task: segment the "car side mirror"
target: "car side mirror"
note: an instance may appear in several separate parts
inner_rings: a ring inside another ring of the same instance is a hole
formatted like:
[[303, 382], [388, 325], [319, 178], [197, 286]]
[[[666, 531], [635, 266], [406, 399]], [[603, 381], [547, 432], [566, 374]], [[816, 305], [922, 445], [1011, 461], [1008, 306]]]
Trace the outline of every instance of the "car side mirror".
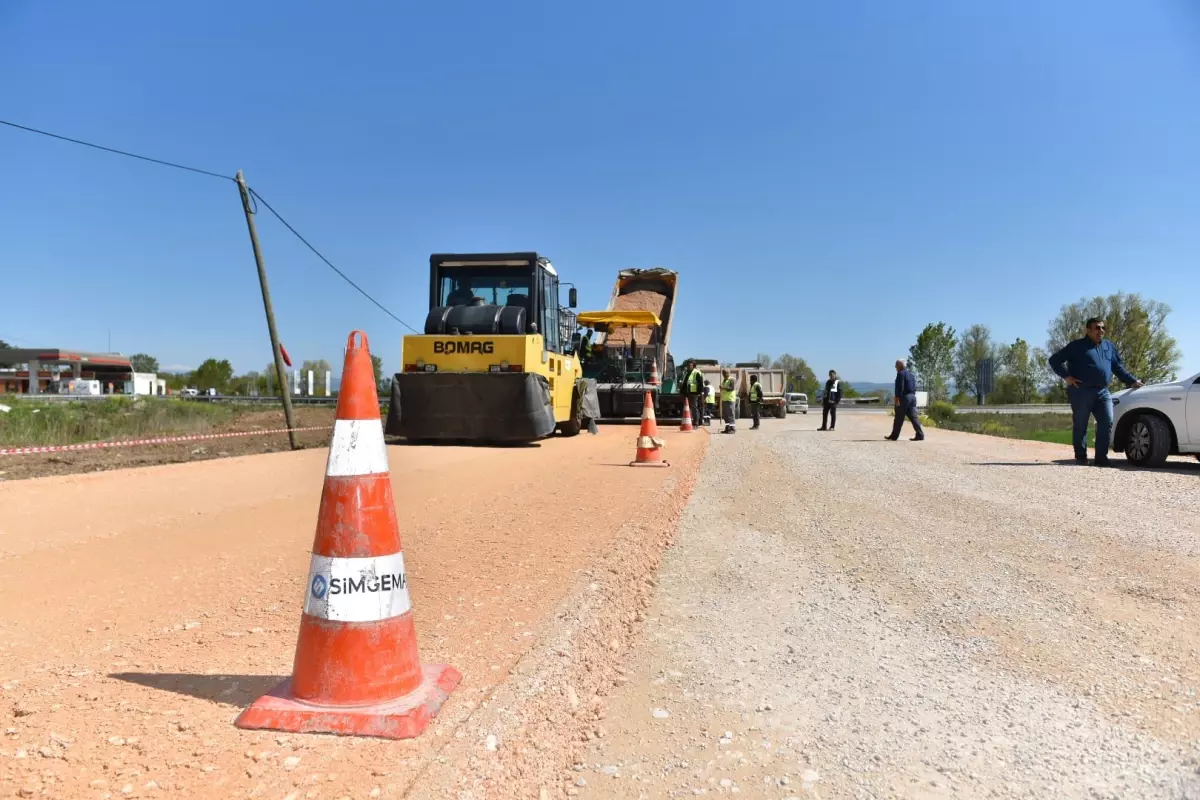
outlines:
[[577, 289], [573, 287], [569, 289], [568, 302], [569, 308], [577, 308]]

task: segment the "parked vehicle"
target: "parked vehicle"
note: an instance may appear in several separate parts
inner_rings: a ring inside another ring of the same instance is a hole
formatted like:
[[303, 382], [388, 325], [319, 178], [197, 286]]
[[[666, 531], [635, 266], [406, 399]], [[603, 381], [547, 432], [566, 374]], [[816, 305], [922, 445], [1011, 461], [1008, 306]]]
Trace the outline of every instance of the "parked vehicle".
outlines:
[[790, 392], [785, 394], [786, 409], [787, 413], [794, 413], [807, 414], [809, 409], [809, 402], [806, 393], [798, 393]]
[[1179, 381], [1120, 391], [1113, 395], [1114, 419], [1112, 434], [1112, 450], [1124, 452], [1129, 461], [1140, 466], [1160, 467], [1170, 455], [1193, 454], [1200, 460], [1200, 373]]

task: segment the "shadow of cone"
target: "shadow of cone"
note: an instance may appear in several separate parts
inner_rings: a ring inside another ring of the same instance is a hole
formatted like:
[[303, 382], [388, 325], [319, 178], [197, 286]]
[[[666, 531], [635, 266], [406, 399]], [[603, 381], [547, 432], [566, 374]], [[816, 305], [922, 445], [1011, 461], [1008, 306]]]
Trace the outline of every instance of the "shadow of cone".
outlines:
[[452, 666], [420, 663], [371, 360], [366, 335], [357, 331], [350, 333], [306, 589], [292, 678], [256, 701], [235, 720], [238, 728], [341, 734], [399, 739], [420, 736], [462, 677]]
[[639, 435], [637, 439], [635, 459], [630, 466], [669, 466], [669, 462], [664, 460], [661, 452], [666, 443], [659, 438], [651, 392], [647, 391], [645, 395], [644, 406]]

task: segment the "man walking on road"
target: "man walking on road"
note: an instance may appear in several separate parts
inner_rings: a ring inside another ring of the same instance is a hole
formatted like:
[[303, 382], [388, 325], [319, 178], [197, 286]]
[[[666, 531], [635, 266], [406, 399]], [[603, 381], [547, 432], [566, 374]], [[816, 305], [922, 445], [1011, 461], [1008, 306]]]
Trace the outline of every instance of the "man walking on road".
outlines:
[[911, 421], [914, 428], [915, 434], [911, 441], [922, 441], [925, 437], [917, 412], [916, 389], [915, 377], [906, 367], [905, 361], [898, 359], [895, 363], [897, 374], [894, 390], [895, 413], [892, 434], [884, 438], [893, 441], [898, 440], [906, 416]]
[[734, 378], [730, 376], [729, 370], [725, 369], [722, 372], [721, 395], [721, 408], [724, 425], [723, 433], [731, 434], [736, 432], [736, 416], [735, 412], [736, 394], [736, 384]]
[[818, 431], [834, 430], [836, 425], [837, 407], [841, 398], [840, 381], [835, 370], [830, 370], [828, 379], [824, 389], [822, 407], [822, 424]]
[[1048, 359], [1049, 367], [1068, 383], [1068, 398], [1072, 409], [1073, 423], [1072, 439], [1076, 464], [1087, 465], [1087, 430], [1090, 416], [1095, 416], [1096, 422], [1095, 466], [1109, 466], [1108, 456], [1113, 418], [1113, 402], [1108, 388], [1114, 373], [1128, 386], [1139, 388], [1144, 384], [1127, 371], [1115, 346], [1105, 338], [1106, 324], [1104, 320], [1094, 317], [1087, 320], [1085, 336], [1069, 343]]
[[756, 429], [760, 427], [760, 417], [761, 405], [763, 394], [758, 375], [751, 375], [748, 396], [753, 423], [752, 429]]

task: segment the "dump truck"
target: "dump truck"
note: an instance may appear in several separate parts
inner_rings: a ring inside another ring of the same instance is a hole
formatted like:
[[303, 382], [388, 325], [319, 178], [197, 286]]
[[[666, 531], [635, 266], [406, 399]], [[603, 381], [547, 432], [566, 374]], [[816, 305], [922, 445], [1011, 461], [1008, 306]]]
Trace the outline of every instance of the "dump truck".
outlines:
[[429, 310], [422, 333], [404, 336], [401, 360], [403, 370], [394, 376], [385, 433], [417, 443], [448, 442], [512, 444], [536, 441], [556, 432], [572, 437], [597, 416], [594, 383], [583, 379], [580, 362], [571, 345], [575, 325], [576, 289], [571, 287], [566, 308], [560, 301], [560, 276], [550, 261], [535, 252], [488, 254], [435, 254], [430, 256]]
[[[584, 367], [584, 377], [595, 380], [601, 419], [614, 421], [640, 417], [643, 411], [645, 391], [651, 392], [657, 415], [664, 420], [682, 417], [683, 398], [674, 360], [669, 349], [672, 320], [677, 297], [678, 273], [666, 268], [647, 269], [628, 269], [619, 271], [606, 312], [583, 312], [579, 316], [581, 326], [594, 325], [593, 356]], [[661, 384], [655, 388], [649, 384], [653, 364], [657, 364]]]
[[787, 382], [785, 370], [762, 367], [759, 362], [740, 362], [734, 365], [741, 377], [739, 384], [739, 414], [743, 419], [751, 416], [749, 401], [750, 375], [758, 375], [762, 388], [763, 396], [761, 410], [761, 416], [774, 416], [778, 418], [785, 418], [787, 412], [785, 395]]

